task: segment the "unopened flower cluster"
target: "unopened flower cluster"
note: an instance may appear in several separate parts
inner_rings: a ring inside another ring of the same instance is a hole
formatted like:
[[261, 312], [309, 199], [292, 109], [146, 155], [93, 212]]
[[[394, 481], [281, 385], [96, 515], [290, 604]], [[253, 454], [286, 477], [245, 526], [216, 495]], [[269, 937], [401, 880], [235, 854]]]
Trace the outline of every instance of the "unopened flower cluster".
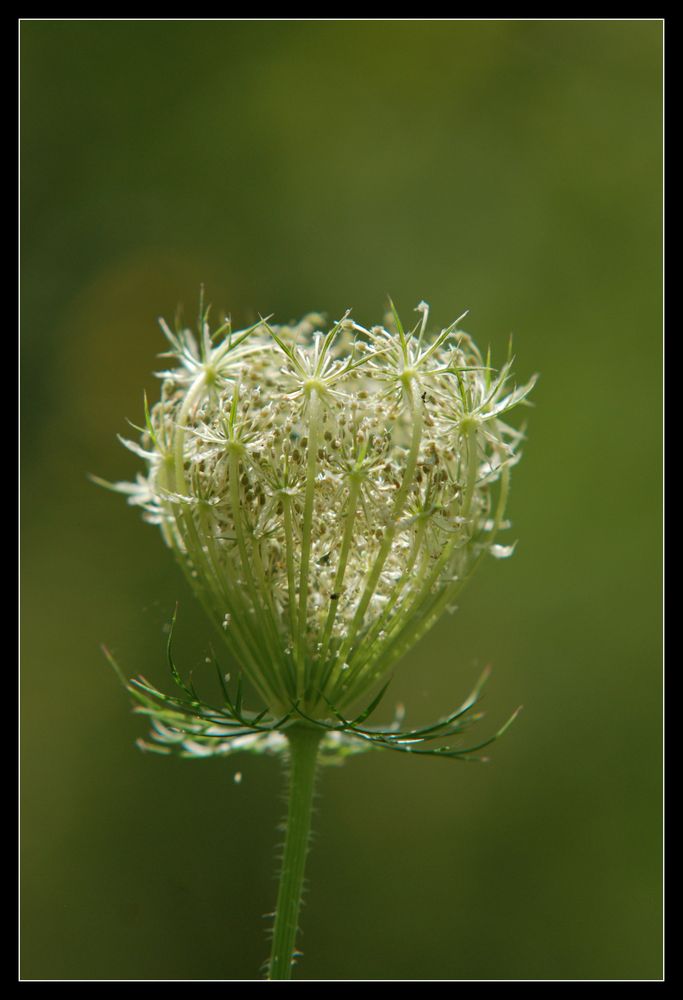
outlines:
[[518, 388], [511, 384], [511, 359], [495, 371], [456, 322], [434, 335], [428, 333], [428, 307], [422, 302], [414, 329], [405, 330], [393, 307], [381, 326], [364, 328], [347, 314], [327, 329], [317, 314], [285, 327], [264, 320], [238, 333], [226, 321], [212, 335], [206, 313], [197, 332], [164, 328], [172, 348], [173, 365], [162, 373], [161, 400], [148, 411], [140, 443], [125, 442], [147, 465], [134, 484], [116, 484], [162, 532], [229, 649], [272, 713], [285, 712], [295, 703], [313, 717], [328, 717], [330, 704], [343, 710], [373, 687], [453, 602], [483, 555], [508, 556], [513, 547], [499, 544], [511, 468], [518, 459], [522, 432], [507, 423], [508, 412], [525, 399], [534, 381]]

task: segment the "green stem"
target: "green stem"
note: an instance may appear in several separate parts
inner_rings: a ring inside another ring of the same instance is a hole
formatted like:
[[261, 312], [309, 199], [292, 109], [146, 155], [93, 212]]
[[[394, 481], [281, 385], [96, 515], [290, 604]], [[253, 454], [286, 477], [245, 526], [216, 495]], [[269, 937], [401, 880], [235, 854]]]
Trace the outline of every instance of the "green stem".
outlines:
[[295, 948], [299, 912], [302, 900], [305, 864], [309, 845], [315, 776], [321, 731], [298, 726], [286, 731], [289, 744], [289, 764], [288, 813], [282, 866], [276, 907], [272, 949], [268, 976], [269, 980], [291, 980], [294, 962]]
[[298, 669], [297, 694], [300, 698], [304, 696], [306, 684], [306, 639], [309, 566], [312, 542], [312, 524], [318, 455], [319, 419], [319, 403], [318, 392], [313, 388], [310, 392], [306, 491], [302, 532], [298, 622], [298, 652], [299, 658]]

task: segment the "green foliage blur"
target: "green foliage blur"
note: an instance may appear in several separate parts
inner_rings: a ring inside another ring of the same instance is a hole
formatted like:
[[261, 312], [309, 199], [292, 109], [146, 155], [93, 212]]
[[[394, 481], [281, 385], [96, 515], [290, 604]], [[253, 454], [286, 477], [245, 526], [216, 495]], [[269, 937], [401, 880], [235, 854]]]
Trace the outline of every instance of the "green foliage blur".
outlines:
[[314, 308], [336, 318], [347, 306], [366, 325], [381, 321], [388, 293], [406, 316], [424, 298], [439, 325], [470, 309], [464, 328], [500, 362], [513, 332], [519, 380], [540, 371], [523, 460], [514, 471], [510, 508], [517, 553], [504, 563], [489, 561], [462, 596], [458, 613], [443, 620], [397, 670], [386, 703], [405, 702], [408, 722], [428, 722], [462, 700], [486, 664], [493, 665], [482, 726], [492, 730], [521, 702], [525, 710], [484, 766], [375, 753], [323, 772], [303, 925], [300, 979], [644, 979], [661, 977], [661, 23], [657, 21], [232, 22], [24, 20], [21, 25], [22, 505], [22, 976], [26, 979], [256, 979], [268, 949], [282, 783], [277, 760], [243, 757], [200, 763], [142, 755], [133, 744], [144, 731], [98, 647], [106, 641], [127, 671], [166, 685], [164, 634], [178, 599], [177, 660], [202, 686], [211, 631], [158, 534], [118, 497], [92, 485], [88, 472], [113, 480], [133, 478], [139, 464], [115, 439], [143, 419], [143, 390], [156, 399], [160, 315], [195, 317], [201, 282], [208, 299], [242, 325], [267, 312], [284, 322]]

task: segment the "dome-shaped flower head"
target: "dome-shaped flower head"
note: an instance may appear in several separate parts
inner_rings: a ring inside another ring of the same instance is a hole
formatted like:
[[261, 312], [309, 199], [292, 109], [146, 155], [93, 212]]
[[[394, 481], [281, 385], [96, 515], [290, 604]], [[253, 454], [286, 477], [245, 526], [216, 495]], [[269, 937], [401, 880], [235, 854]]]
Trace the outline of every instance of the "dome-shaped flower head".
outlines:
[[428, 307], [421, 302], [414, 330], [405, 331], [393, 306], [383, 325], [365, 329], [347, 314], [326, 329], [319, 315], [309, 315], [296, 325], [278, 326], [265, 320], [237, 333], [227, 321], [211, 335], [207, 314], [202, 314], [198, 338], [188, 329], [172, 332], [163, 324], [176, 365], [161, 373], [161, 400], [148, 411], [140, 445], [124, 442], [145, 460], [148, 469], [134, 484], [117, 484], [161, 531], [230, 651], [272, 713], [286, 713], [295, 703], [308, 718], [328, 718], [331, 704], [341, 711], [372, 689], [448, 608], [485, 553], [503, 557], [513, 550], [496, 542], [504, 521], [510, 471], [518, 458], [522, 432], [508, 424], [508, 412], [526, 399], [535, 379], [518, 389], [511, 384], [511, 358], [497, 371], [455, 322], [435, 335], [428, 333]]

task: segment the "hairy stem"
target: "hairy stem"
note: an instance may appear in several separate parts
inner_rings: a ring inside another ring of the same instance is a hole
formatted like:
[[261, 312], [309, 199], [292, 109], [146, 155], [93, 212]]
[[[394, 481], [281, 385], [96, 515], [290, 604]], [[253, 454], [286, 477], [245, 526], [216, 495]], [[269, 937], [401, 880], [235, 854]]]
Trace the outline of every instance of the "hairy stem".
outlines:
[[308, 853], [316, 768], [321, 732], [300, 726], [288, 730], [286, 734], [289, 742], [289, 766], [288, 811], [284, 849], [275, 916], [272, 948], [268, 974], [269, 980], [291, 980], [293, 970], [298, 920], [302, 899], [306, 858]]

